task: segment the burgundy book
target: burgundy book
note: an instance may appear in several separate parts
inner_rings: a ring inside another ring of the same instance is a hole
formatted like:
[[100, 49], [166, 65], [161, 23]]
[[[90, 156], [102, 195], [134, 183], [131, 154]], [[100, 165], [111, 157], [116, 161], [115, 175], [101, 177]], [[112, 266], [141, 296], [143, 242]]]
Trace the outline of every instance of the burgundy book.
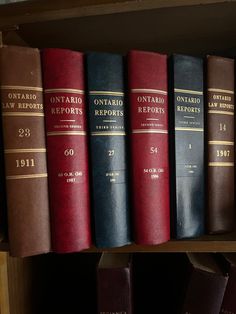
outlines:
[[131, 51], [128, 55], [128, 71], [130, 102], [131, 136], [131, 159], [134, 225], [135, 241], [138, 244], [158, 244], [168, 241], [170, 237], [170, 229], [169, 178], [168, 147], [168, 119], [167, 96], [167, 56], [153, 52], [135, 51]]
[[131, 270], [131, 255], [127, 254], [103, 253], [99, 262], [97, 270], [97, 287], [98, 309], [98, 314], [133, 314], [132, 305], [132, 293]]
[[227, 284], [228, 278], [224, 273], [215, 260], [212, 255], [205, 253], [188, 253], [187, 255], [189, 262], [189, 267], [190, 271], [186, 289], [186, 293], [184, 298], [182, 314], [215, 314], [220, 313], [220, 310], [225, 290]]
[[83, 54], [79, 52], [63, 49], [52, 49], [43, 49], [42, 54], [43, 80], [45, 108], [47, 143], [48, 171], [52, 237], [52, 250], [59, 253], [73, 252], [88, 248], [91, 244], [90, 217], [88, 158], [87, 141], [87, 134], [84, 85], [84, 73]]
[[27, 47], [5, 46], [0, 49], [1, 102], [5, 164], [9, 234], [10, 254], [14, 256], [26, 256], [49, 252], [51, 247], [47, 173], [43, 98], [40, 56], [39, 50]]
[[234, 253], [226, 253], [228, 254], [223, 254], [223, 256], [225, 260], [226, 266], [226, 270], [229, 276], [228, 282], [226, 288], [224, 295], [223, 302], [222, 302], [220, 314], [235, 314], [236, 312], [236, 304], [235, 300], [236, 292], [236, 254]]

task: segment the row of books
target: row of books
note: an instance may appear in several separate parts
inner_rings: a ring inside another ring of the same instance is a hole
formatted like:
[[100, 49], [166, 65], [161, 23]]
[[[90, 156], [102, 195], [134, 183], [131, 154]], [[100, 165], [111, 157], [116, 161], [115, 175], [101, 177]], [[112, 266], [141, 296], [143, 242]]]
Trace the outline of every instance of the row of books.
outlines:
[[[134, 241], [138, 244], [158, 244], [170, 240], [170, 229], [176, 239], [201, 236], [205, 231], [205, 214], [207, 218], [207, 233], [227, 232], [233, 229], [235, 220], [234, 191], [234, 59], [211, 56], [207, 58], [206, 77], [204, 73], [203, 60], [196, 57], [180, 55], [171, 56], [169, 69], [166, 55], [154, 52], [130, 51], [125, 61], [122, 55], [95, 52], [85, 55], [80, 52], [64, 49], [49, 48], [41, 50], [26, 47], [4, 46], [0, 48], [1, 98], [2, 121], [10, 252], [14, 256], [26, 256], [53, 251], [59, 253], [74, 252], [89, 248], [94, 242], [97, 247], [106, 248], [126, 245]], [[205, 174], [206, 170], [208, 178], [206, 185], [207, 191], [207, 202], [204, 197]], [[204, 107], [204, 92], [208, 99]], [[207, 84], [204, 90], [204, 76]], [[208, 161], [204, 168], [204, 158]], [[206, 138], [204, 149], [204, 134]]]
[[[128, 254], [103, 253], [97, 268], [97, 301], [98, 313], [103, 314], [111, 314], [116, 313], [120, 314], [145, 313], [149, 313], [153, 312], [157, 313], [182, 314], [232, 314], [236, 312], [236, 304], [235, 300], [236, 286], [236, 257], [234, 253], [216, 256], [205, 253], [190, 253], [184, 254], [184, 261], [185, 269], [177, 266], [162, 263], [160, 255], [155, 261], [155, 265], [147, 262], [148, 258], [140, 260], [137, 256], [132, 264], [132, 256]], [[147, 268], [151, 267], [151, 273]], [[142, 276], [144, 279], [141, 283]], [[141, 270], [141, 274], [137, 272]]]

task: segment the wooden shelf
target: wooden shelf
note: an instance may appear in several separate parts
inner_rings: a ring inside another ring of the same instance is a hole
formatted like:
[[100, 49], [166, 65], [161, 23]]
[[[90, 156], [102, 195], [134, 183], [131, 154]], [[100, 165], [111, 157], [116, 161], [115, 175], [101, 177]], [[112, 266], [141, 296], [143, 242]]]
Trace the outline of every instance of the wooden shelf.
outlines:
[[39, 1], [28, 1], [1, 5], [0, 10], [0, 27], [3, 28], [10, 25], [55, 20], [59, 20], [78, 17], [101, 15], [117, 13], [140, 11], [164, 8], [169, 8], [200, 5], [213, 4], [228, 2], [233, 2], [236, 0], [221, 1], [223, 0], [206, 0], [202, 1], [196, 0], [150, 0], [118, 0], [114, 1], [110, 0], [79, 0], [81, 1], [73, 0], [60, 0], [54, 1], [43, 0]]
[[125, 253], [129, 252], [133, 253], [140, 252], [236, 252], [236, 233], [225, 235], [219, 235], [205, 236], [201, 238], [197, 239], [189, 240], [172, 240], [166, 243], [158, 245], [139, 245], [133, 244], [122, 247], [109, 249], [98, 249], [94, 247], [84, 251], [85, 252], [89, 252], [93, 253], [100, 252], [110, 252]]
[[19, 29], [15, 31], [4, 31], [4, 44], [19, 44], [19, 37], [28, 45], [34, 47], [58, 47], [84, 51], [102, 51], [124, 53], [131, 49], [149, 50], [170, 53], [180, 53], [200, 55], [211, 54], [235, 55], [236, 43], [231, 39], [236, 37], [236, 1], [153, 1], [119, 0], [112, 3], [112, 0], [96, 1], [46, 1], [31, 1], [0, 6], [0, 29], [6, 29], [17, 24]]

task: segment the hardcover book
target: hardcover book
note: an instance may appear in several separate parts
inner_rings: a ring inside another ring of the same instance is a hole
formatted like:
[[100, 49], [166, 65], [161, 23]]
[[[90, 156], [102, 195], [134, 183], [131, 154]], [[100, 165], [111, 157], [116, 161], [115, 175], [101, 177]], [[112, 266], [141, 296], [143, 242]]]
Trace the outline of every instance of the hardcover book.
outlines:
[[208, 175], [207, 188], [208, 192], [207, 221], [208, 233], [220, 233], [232, 231], [235, 226], [234, 181], [235, 180], [234, 163], [234, 60], [229, 58], [225, 58], [214, 56], [208, 56], [207, 61], [207, 99], [208, 103], [207, 122], [208, 165]]
[[236, 304], [235, 300], [236, 290], [236, 257], [235, 253], [224, 253], [223, 256], [225, 262], [226, 270], [229, 276], [228, 281], [224, 295], [223, 302], [222, 302], [220, 314], [235, 314], [236, 312]]
[[132, 314], [132, 293], [131, 270], [131, 258], [130, 254], [103, 253], [99, 262], [97, 270], [97, 288], [98, 310], [98, 314]]
[[128, 192], [127, 171], [126, 132], [125, 120], [126, 118], [126, 104], [124, 94], [124, 70], [123, 57], [120, 55], [105, 53], [89, 53], [87, 56], [87, 77], [89, 116], [90, 140], [93, 206], [95, 231], [95, 243], [97, 247], [111, 247], [122, 246], [130, 243], [130, 225]]
[[138, 51], [131, 51], [128, 55], [128, 71], [130, 106], [131, 138], [131, 161], [132, 183], [132, 199], [135, 243], [140, 244], [156, 244], [168, 241], [170, 236], [170, 226], [169, 217], [170, 213], [169, 196], [169, 177], [168, 144], [168, 116], [167, 93], [167, 56], [152, 52]]
[[187, 256], [189, 260], [190, 270], [186, 291], [183, 304], [183, 309], [181, 313], [186, 314], [200, 314], [213, 314], [220, 313], [220, 310], [224, 294], [228, 279], [228, 277], [224, 275], [221, 269], [218, 265], [215, 260], [210, 254], [204, 253], [188, 253]]
[[0, 49], [1, 79], [1, 100], [5, 166], [8, 214], [9, 236], [10, 254], [14, 256], [26, 256], [49, 252], [51, 247], [47, 173], [45, 135], [44, 122], [44, 112], [40, 56], [39, 50], [26, 47], [5, 46]]
[[203, 60], [199, 58], [183, 55], [173, 55], [170, 61], [170, 93], [171, 97], [170, 114], [170, 134], [171, 150], [170, 154], [171, 162], [171, 173], [175, 175], [172, 181], [171, 189], [172, 211], [173, 215], [172, 220], [172, 232], [174, 237], [178, 239], [196, 237], [204, 233], [204, 173], [204, 109], [203, 86]]
[[91, 243], [90, 218], [90, 204], [87, 136], [84, 76], [84, 57], [82, 53], [65, 49], [58, 49], [53, 48], [42, 50], [42, 61], [44, 92], [46, 127], [48, 167], [49, 192], [52, 234], [52, 250], [58, 253], [62, 253], [79, 251], [90, 247]]

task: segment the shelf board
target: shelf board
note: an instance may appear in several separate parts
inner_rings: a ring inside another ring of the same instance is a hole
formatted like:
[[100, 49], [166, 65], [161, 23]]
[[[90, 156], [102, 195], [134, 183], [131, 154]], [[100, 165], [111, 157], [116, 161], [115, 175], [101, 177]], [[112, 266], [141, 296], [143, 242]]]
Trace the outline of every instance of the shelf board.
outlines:
[[[158, 245], [142, 245], [132, 244], [121, 247], [106, 249], [108, 248], [97, 248], [93, 246], [89, 249], [82, 251], [84, 253], [95, 253], [110, 252], [125, 253], [129, 252], [133, 253], [144, 252], [203, 252], [236, 252], [236, 232], [222, 235], [206, 235], [200, 238], [195, 239], [175, 240], [171, 240], [165, 243]], [[4, 252], [9, 251], [9, 247], [8, 243], [0, 243], [0, 251]]]
[[160, 245], [139, 245], [133, 244], [117, 248], [107, 249], [98, 249], [93, 247], [83, 252], [89, 252], [93, 253], [98, 252], [113, 252], [122, 253], [129, 252], [133, 253], [140, 252], [236, 252], [236, 232], [224, 235], [220, 235], [204, 236], [200, 238], [196, 239], [188, 240], [172, 240]]
[[30, 1], [20, 2], [2, 5], [0, 7], [0, 28], [3, 29], [10, 25], [16, 25], [35, 22], [39, 22], [57, 20], [80, 17], [100, 15], [119, 13], [148, 10], [172, 7], [176, 7], [211, 4], [230, 2], [234, 2], [236, 0], [206, 0], [202, 1], [198, 0], [142, 0], [90, 0], [83, 0], [79, 1], [75, 0], [66, 0], [50, 1], [46, 0], [36, 1]]

